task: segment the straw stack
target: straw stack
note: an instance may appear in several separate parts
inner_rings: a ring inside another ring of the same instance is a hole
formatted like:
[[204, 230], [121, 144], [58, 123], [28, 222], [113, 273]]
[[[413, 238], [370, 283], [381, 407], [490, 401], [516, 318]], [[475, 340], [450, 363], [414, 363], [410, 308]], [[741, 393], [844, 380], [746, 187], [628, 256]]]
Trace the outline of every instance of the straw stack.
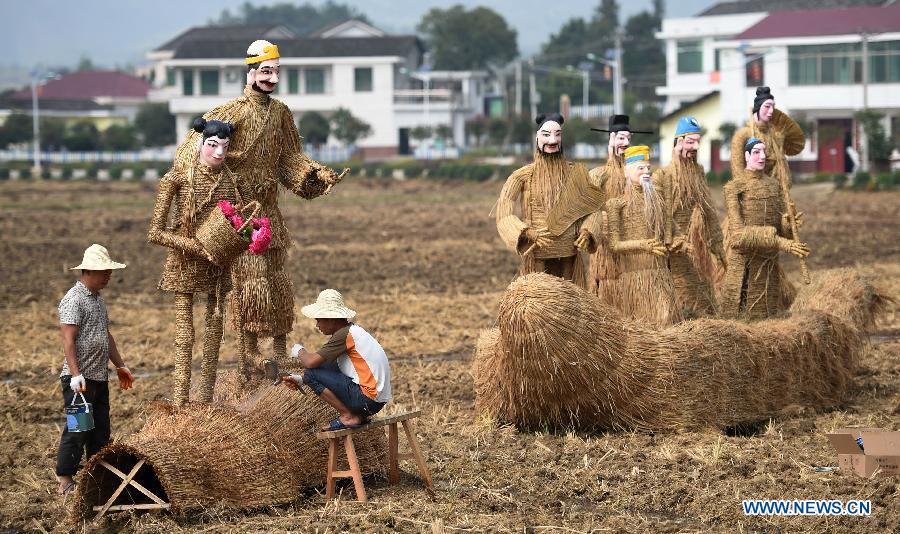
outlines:
[[621, 319], [620, 313], [573, 285], [541, 273], [520, 277], [511, 284], [500, 302], [499, 327], [483, 332], [476, 347], [474, 372], [478, 409], [502, 422], [510, 422], [525, 430], [546, 428], [674, 430], [710, 427], [723, 428], [767, 420], [791, 404], [820, 408], [837, 405], [846, 395], [864, 343], [864, 330], [883, 307], [885, 299], [854, 271], [826, 271], [797, 301], [790, 318], [749, 323], [702, 318], [659, 330]]

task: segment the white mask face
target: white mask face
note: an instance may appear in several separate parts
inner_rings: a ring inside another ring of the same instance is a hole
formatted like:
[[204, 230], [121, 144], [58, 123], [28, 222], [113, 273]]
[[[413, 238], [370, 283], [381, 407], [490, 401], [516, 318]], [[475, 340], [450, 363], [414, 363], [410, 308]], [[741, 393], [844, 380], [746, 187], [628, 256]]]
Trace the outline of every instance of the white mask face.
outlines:
[[538, 130], [536, 136], [536, 141], [539, 151], [544, 154], [552, 154], [560, 152], [562, 140], [562, 130], [560, 124], [554, 121], [546, 121]]

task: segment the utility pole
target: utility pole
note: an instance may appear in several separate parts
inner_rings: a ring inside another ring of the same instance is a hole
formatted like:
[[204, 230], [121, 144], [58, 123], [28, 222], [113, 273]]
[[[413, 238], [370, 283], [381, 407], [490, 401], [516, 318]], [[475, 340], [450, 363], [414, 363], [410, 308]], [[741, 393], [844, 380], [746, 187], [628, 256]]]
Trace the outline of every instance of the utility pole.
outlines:
[[520, 60], [516, 62], [515, 69], [515, 111], [517, 116], [521, 116], [522, 114], [522, 61]]
[[582, 118], [586, 120], [588, 119], [589, 93], [589, 71], [586, 67], [582, 71], [583, 84], [582, 91]]
[[530, 58], [529, 62], [530, 66], [529, 75], [529, 91], [530, 113], [532, 119], [537, 116], [537, 100], [538, 98], [536, 88], [536, 83], [534, 67], [534, 60]]
[[[864, 113], [868, 111], [868, 82], [869, 76], [868, 53], [869, 35], [866, 31], [861, 33], [862, 47], [862, 78], [863, 110]], [[862, 171], [869, 172], [870, 164], [869, 136], [864, 127], [860, 130], [863, 132], [861, 146], [861, 163]]]
[[614, 60], [615, 64], [613, 71], [613, 80], [614, 114], [624, 114], [623, 94], [622, 57], [623, 53], [622, 46], [622, 32], [618, 28], [615, 33], [615, 46], [614, 50], [615, 56]]
[[33, 174], [35, 178], [40, 177], [41, 172], [40, 149], [39, 109], [37, 91], [37, 87], [39, 72], [35, 70], [31, 72], [32, 113], [33, 119]]

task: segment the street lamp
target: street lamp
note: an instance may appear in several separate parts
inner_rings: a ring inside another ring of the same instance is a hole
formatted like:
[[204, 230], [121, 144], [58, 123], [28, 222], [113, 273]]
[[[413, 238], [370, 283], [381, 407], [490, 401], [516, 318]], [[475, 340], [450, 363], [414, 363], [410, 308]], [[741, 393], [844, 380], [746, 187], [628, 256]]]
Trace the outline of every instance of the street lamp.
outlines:
[[39, 107], [37, 89], [39, 84], [46, 80], [56, 78], [56, 74], [51, 72], [43, 73], [38, 69], [35, 69], [30, 72], [32, 101], [33, 131], [33, 175], [38, 178], [41, 173], [40, 148]]

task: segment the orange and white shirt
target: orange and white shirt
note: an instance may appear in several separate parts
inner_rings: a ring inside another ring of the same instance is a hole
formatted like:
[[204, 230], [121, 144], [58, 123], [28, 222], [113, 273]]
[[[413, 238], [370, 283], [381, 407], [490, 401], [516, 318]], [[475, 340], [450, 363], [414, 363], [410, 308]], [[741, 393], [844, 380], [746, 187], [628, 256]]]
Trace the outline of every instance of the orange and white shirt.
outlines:
[[350, 324], [334, 333], [318, 352], [327, 362], [335, 361], [342, 373], [351, 378], [354, 383], [358, 384], [365, 395], [376, 402], [386, 402], [392, 399], [391, 384], [391, 373], [388, 360], [385, 352], [379, 343], [371, 335], [358, 325]]

